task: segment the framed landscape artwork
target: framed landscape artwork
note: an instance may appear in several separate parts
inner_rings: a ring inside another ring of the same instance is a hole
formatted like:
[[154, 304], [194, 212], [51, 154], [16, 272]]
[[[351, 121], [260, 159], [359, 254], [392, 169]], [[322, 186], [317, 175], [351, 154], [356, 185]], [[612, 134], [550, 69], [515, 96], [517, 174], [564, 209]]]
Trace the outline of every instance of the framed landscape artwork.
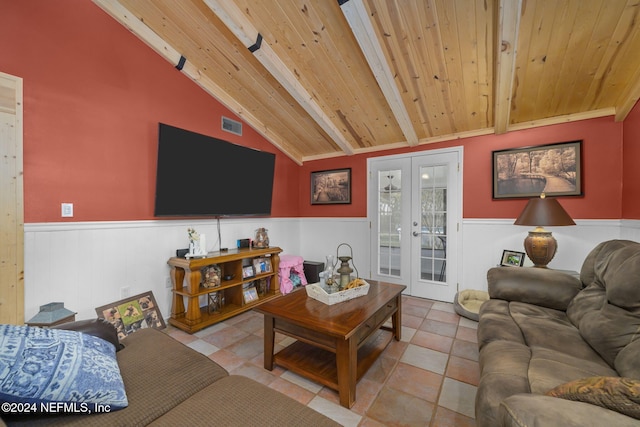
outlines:
[[493, 199], [520, 198], [527, 198], [539, 196], [543, 192], [548, 196], [582, 196], [581, 140], [561, 143], [516, 149], [493, 151]]
[[351, 204], [351, 167], [344, 169], [340, 169], [312, 172], [311, 175], [311, 205], [328, 204]]
[[113, 324], [117, 328], [119, 340], [134, 332], [140, 329], [150, 327], [163, 330], [166, 326], [155, 299], [152, 292], [150, 291], [120, 300], [95, 309], [98, 317], [103, 318]]

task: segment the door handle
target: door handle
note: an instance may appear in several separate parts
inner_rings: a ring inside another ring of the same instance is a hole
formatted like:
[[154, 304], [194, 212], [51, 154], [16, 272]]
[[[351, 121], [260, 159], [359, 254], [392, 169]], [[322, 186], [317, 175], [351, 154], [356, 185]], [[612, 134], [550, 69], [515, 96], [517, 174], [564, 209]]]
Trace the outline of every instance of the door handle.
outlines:
[[415, 231], [411, 234], [416, 237], [420, 235], [420, 233], [416, 231]]

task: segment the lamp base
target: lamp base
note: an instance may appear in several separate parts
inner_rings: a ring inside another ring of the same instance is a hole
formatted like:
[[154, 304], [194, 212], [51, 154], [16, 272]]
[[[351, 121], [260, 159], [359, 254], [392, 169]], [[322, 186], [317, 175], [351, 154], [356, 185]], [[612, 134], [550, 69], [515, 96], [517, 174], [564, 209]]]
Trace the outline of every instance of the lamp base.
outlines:
[[547, 268], [547, 264], [552, 260], [556, 253], [557, 249], [557, 241], [552, 235], [552, 233], [540, 227], [533, 231], [530, 231], [525, 239], [524, 244], [525, 250], [528, 256], [534, 264], [535, 267], [542, 268]]

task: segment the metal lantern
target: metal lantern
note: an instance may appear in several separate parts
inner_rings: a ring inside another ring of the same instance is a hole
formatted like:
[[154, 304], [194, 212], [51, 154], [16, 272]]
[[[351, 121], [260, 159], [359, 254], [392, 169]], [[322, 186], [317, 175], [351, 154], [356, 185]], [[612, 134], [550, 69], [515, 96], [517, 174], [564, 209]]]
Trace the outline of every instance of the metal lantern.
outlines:
[[[336, 270], [340, 277], [339, 281], [339, 285], [341, 289], [345, 288], [351, 280], [351, 273], [355, 270], [358, 277], [358, 272], [356, 267], [352, 260], [353, 258], [353, 252], [352, 248], [349, 244], [345, 243], [341, 243], [337, 248], [337, 252], [336, 257], [341, 262], [340, 267]], [[347, 246], [350, 251], [350, 256], [340, 255], [339, 251], [342, 246]], [[352, 261], [353, 268], [349, 265], [349, 261]]]

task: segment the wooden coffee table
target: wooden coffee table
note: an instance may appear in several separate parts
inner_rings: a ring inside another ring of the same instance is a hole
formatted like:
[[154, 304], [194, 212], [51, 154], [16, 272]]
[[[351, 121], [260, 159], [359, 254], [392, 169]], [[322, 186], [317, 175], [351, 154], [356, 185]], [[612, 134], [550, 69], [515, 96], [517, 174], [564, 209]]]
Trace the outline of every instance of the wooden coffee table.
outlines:
[[[264, 368], [272, 371], [274, 363], [326, 386], [338, 391], [341, 405], [349, 409], [354, 404], [356, 396], [356, 384], [394, 337], [398, 342], [401, 338], [401, 293], [406, 286], [368, 280], [370, 287], [368, 295], [332, 305], [327, 305], [308, 296], [303, 289], [265, 303], [254, 309], [264, 315]], [[274, 354], [274, 337], [276, 332], [295, 338], [297, 341]], [[382, 326], [390, 317], [393, 323], [391, 328]]]

